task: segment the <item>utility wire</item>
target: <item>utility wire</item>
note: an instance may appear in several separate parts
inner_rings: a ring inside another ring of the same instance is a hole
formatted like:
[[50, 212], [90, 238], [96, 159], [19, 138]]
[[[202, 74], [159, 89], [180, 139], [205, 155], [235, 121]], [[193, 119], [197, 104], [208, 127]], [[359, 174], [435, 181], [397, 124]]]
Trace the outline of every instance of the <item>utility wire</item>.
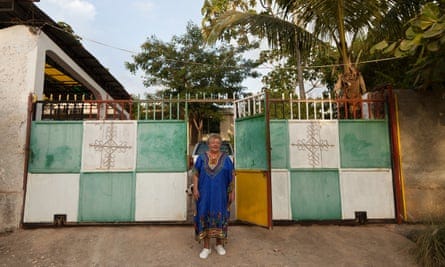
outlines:
[[[51, 23], [45, 22], [41, 22], [33, 20], [29, 20], [27, 21], [22, 21], [0, 22], [0, 23], [9, 24], [27, 24], [34, 25], [40, 24], [39, 30], [46, 26], [48, 26], [63, 32], [74, 35], [75, 34], [65, 29]], [[102, 42], [80, 36], [76, 34], [81, 40], [88, 41], [106, 47], [135, 55], [139, 53], [134, 51], [112, 45]], [[404, 57], [388, 57], [390, 58], [385, 58], [358, 62], [358, 65], [388, 61], [401, 59]], [[327, 68], [342, 67], [348, 64], [328, 64], [326, 65], [321, 65], [303, 66], [304, 69]], [[199, 65], [206, 66], [214, 66], [210, 64], [190, 61], [189, 61], [164, 58], [164, 60], [178, 63], [187, 64]], [[273, 69], [276, 67], [270, 66], [259, 66], [254, 69]], [[238, 66], [222, 66], [220, 67], [228, 68], [239, 69], [244, 67]], [[296, 67], [282, 67], [279, 69], [292, 70], [296, 70]]]

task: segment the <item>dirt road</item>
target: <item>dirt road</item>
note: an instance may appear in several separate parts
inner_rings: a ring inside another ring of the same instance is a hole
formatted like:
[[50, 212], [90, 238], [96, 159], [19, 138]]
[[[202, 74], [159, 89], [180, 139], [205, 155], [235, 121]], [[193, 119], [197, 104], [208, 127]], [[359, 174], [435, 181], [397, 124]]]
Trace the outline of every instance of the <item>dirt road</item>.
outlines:
[[194, 241], [192, 226], [151, 226], [89, 227], [74, 227], [27, 229], [0, 235], [0, 266], [213, 266], [349, 266], [417, 266], [410, 252], [414, 244], [401, 233], [407, 232], [403, 225], [325, 226], [303, 226], [299, 225], [285, 226], [276, 226], [271, 230], [253, 226], [229, 226], [229, 241], [226, 246], [227, 254], [219, 257], [214, 250], [207, 260], [198, 259], [201, 245]]

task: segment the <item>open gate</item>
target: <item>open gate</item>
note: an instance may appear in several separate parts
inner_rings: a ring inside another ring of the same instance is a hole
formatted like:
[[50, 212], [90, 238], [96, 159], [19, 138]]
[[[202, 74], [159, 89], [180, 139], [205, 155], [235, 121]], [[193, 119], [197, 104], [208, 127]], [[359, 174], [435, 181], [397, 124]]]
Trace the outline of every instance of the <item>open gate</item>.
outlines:
[[249, 97], [235, 102], [235, 154], [237, 194], [237, 220], [268, 227], [272, 227], [272, 221], [348, 221], [384, 220], [401, 222], [403, 215], [403, 199], [398, 163], [395, 128], [397, 122], [394, 118], [392, 93], [391, 88], [385, 88], [384, 93], [377, 92], [377, 96], [372, 93], [365, 95], [363, 99], [341, 100], [329, 98], [316, 99], [282, 98], [269, 99], [267, 94]]
[[236, 176], [236, 199], [237, 219], [246, 222], [270, 228], [272, 227], [271, 178], [269, 126], [269, 119], [267, 109], [267, 94], [256, 95], [235, 102], [235, 154]]

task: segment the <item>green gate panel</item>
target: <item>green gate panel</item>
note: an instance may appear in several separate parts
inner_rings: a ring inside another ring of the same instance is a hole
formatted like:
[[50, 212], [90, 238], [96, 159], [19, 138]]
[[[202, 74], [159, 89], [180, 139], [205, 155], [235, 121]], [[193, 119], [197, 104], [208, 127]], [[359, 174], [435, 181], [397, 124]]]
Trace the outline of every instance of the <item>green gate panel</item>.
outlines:
[[266, 145], [266, 128], [265, 116], [251, 117], [253, 118], [240, 119], [236, 121], [235, 140], [235, 151], [236, 159], [235, 161], [237, 169], [267, 170], [268, 168]]
[[308, 170], [291, 170], [291, 202], [292, 216], [293, 220], [336, 220], [342, 218], [340, 192], [338, 170], [319, 169], [317, 170], [312, 169]]
[[107, 173], [81, 173], [80, 179], [79, 214], [79, 222], [129, 222], [134, 221], [135, 199], [135, 173], [105, 172]]
[[81, 164], [82, 139], [83, 131], [83, 126], [82, 122], [42, 122], [32, 122], [31, 128], [30, 145], [30, 149], [29, 172], [34, 173], [71, 173], [80, 172]]
[[271, 121], [270, 124], [271, 153], [271, 163], [273, 169], [284, 169], [288, 168], [289, 143], [288, 132], [289, 132], [288, 127], [287, 121]]
[[339, 121], [340, 153], [341, 168], [391, 168], [390, 149], [388, 123], [386, 120], [378, 121], [372, 120], [374, 121]]
[[138, 140], [137, 163], [136, 171], [153, 172], [171, 172], [186, 171], [187, 167], [187, 127], [186, 123], [182, 121], [178, 122], [166, 121], [158, 121], [154, 122], [138, 122]]

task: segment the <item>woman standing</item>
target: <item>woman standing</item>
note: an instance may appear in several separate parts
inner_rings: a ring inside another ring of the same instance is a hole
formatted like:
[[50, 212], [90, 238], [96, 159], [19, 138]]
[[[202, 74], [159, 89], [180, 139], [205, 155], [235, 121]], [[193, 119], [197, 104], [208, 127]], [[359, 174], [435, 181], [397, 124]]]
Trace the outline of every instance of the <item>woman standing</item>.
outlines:
[[203, 249], [200, 254], [200, 258], [205, 259], [211, 254], [210, 242], [210, 238], [216, 238], [216, 244], [215, 249], [219, 255], [225, 255], [226, 252], [223, 246], [227, 238], [228, 221], [230, 217], [229, 207], [235, 198], [234, 187], [234, 167], [232, 161], [226, 153], [220, 151], [222, 140], [221, 136], [217, 134], [211, 134], [208, 139], [209, 150], [198, 157], [193, 168], [193, 182], [194, 186], [193, 191], [194, 198], [196, 201], [196, 213], [194, 218], [195, 234], [198, 241], [204, 240]]

